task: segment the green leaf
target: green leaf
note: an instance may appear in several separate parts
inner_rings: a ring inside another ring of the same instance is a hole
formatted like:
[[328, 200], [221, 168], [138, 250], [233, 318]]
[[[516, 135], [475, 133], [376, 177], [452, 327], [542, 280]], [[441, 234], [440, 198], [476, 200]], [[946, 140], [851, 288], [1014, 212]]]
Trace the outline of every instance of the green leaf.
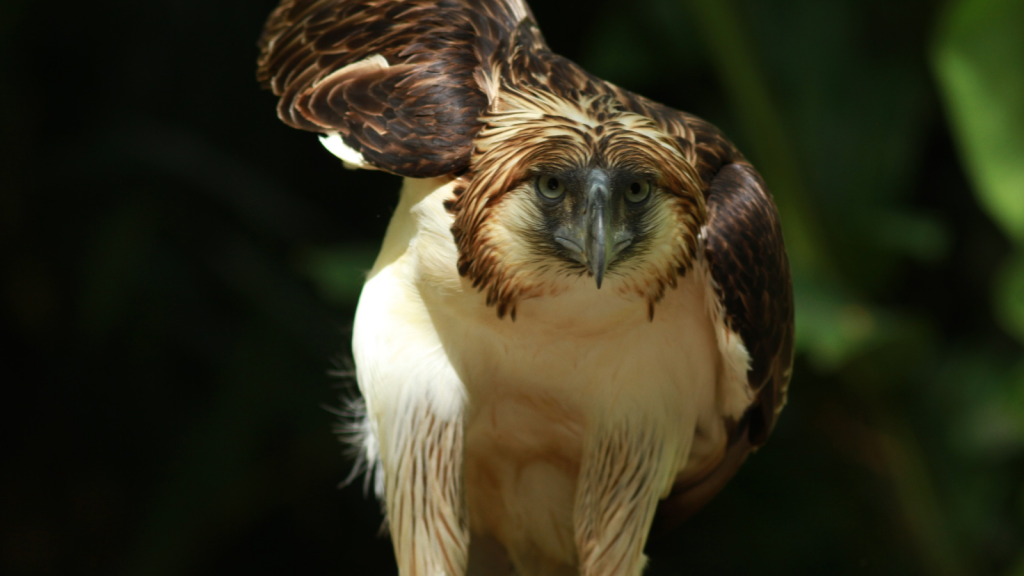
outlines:
[[1024, 76], [1018, 72], [1024, 69], [1024, 3], [1017, 0], [959, 0], [950, 4], [939, 24], [931, 56], [932, 63], [963, 160], [981, 204], [1001, 227], [1018, 242], [1024, 244], [1024, 109]]

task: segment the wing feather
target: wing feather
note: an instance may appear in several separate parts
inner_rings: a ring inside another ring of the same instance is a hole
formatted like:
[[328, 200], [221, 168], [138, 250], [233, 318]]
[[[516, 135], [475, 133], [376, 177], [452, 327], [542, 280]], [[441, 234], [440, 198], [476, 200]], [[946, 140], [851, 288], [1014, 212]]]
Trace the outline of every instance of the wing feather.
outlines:
[[754, 401], [740, 420], [731, 429], [720, 460], [701, 477], [676, 486], [668, 498], [659, 505], [658, 532], [664, 531], [684, 520], [710, 500], [732, 477], [749, 454], [765, 443], [785, 402], [792, 368], [794, 324], [791, 279], [777, 211], [767, 188], [758, 173], [740, 157], [714, 154], [710, 157], [730, 159], [711, 177], [706, 196], [708, 218], [705, 253], [724, 313], [726, 327], [740, 337], [752, 358], [747, 378]]
[[373, 166], [408, 177], [433, 177], [458, 171], [467, 167], [479, 117], [488, 104], [488, 96], [479, 81], [489, 81], [493, 59], [509, 46], [509, 36], [523, 20], [533, 23], [529, 9], [519, 0], [415, 0], [398, 1], [368, 0], [284, 0], [268, 19], [261, 41], [257, 78], [280, 97], [278, 111], [281, 120], [294, 127], [317, 132], [338, 132], [346, 145], [360, 153]]
[[792, 364], [793, 342], [793, 306], [790, 273], [777, 210], [771, 195], [762, 178], [717, 128], [702, 119], [667, 107], [616, 87], [609, 87], [627, 109], [652, 118], [667, 132], [674, 135], [684, 147], [693, 147], [697, 170], [704, 183], [708, 219], [705, 235], [705, 253], [724, 313], [726, 325], [733, 332], [739, 335], [751, 356], [752, 366], [747, 376], [752, 393], [760, 399], [751, 410], [764, 410], [764, 415], [755, 417], [753, 412], [748, 413], [752, 447], [763, 445], [785, 400]]
[[714, 126], [699, 118], [672, 109], [612, 86], [617, 97], [627, 109], [652, 118], [668, 133], [675, 135], [684, 148], [692, 147], [697, 170], [704, 183], [708, 220], [705, 230], [705, 253], [727, 328], [740, 337], [752, 360], [747, 380], [754, 401], [740, 420], [731, 427], [728, 439], [716, 464], [709, 467], [702, 475], [675, 486], [669, 497], [660, 503], [654, 531], [663, 532], [680, 523], [710, 500], [733, 476], [750, 453], [765, 443], [785, 402], [792, 368], [794, 325], [791, 277], [776, 206], [768, 189], [758, 173]]
[[793, 306], [791, 278], [777, 211], [770, 194], [760, 175], [745, 161], [725, 164], [712, 179], [707, 198], [709, 219], [706, 236], [706, 256], [725, 311], [727, 326], [741, 337], [751, 357], [752, 363], [748, 376], [750, 387], [759, 399], [747, 414], [750, 442], [755, 447], [764, 444], [785, 401], [792, 367], [793, 345]]

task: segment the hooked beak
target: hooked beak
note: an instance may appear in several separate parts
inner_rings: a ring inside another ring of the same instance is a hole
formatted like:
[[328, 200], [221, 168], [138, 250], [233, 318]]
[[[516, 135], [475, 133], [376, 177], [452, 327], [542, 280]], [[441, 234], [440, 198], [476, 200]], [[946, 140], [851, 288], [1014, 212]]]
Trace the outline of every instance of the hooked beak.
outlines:
[[598, 289], [601, 287], [603, 278], [611, 258], [612, 247], [610, 243], [609, 229], [611, 224], [610, 205], [610, 180], [606, 172], [600, 169], [592, 169], [588, 175], [584, 186], [586, 202], [586, 233], [585, 254], [587, 266], [593, 275]]
[[582, 187], [582, 209], [573, 212], [569, 221], [555, 233], [554, 241], [568, 251], [573, 259], [586, 266], [594, 278], [599, 290], [609, 266], [624, 249], [634, 242], [634, 234], [625, 225], [620, 214], [617, 221], [612, 207], [611, 181], [607, 172], [599, 168], [593, 168], [588, 173]]

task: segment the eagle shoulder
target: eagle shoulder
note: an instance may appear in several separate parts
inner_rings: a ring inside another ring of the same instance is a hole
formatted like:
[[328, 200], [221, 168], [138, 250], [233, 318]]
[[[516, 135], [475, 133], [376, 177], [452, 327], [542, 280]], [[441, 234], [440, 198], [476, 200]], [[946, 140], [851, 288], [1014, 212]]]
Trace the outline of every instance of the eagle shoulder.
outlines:
[[669, 497], [660, 504], [655, 529], [660, 532], [678, 524], [704, 505], [729, 481], [749, 454], [765, 443], [786, 401], [793, 360], [794, 319], [791, 278], [777, 211], [769, 191], [758, 173], [737, 154], [710, 176], [706, 192], [708, 220], [704, 230], [704, 255], [721, 312], [721, 321], [728, 332], [739, 337], [749, 357], [747, 374], [748, 394], [752, 401], [739, 420], [731, 423], [728, 438], [716, 463], [674, 487]]
[[688, 153], [703, 184], [707, 218], [703, 231], [703, 254], [717, 306], [714, 314], [728, 335], [738, 336], [745, 354], [737, 354], [730, 338], [720, 338], [719, 346], [727, 364], [738, 357], [750, 361], [746, 372], [747, 396], [752, 401], [738, 420], [729, 423], [729, 437], [716, 456], [699, 472], [680, 481], [660, 504], [653, 531], [665, 532], [705, 505], [733, 476], [749, 454], [765, 443], [786, 400], [793, 359], [794, 315], [791, 277], [776, 206], [764, 180], [727, 138], [711, 123], [609, 84], [607, 89], [629, 110], [652, 119]]
[[707, 198], [709, 219], [707, 227], [705, 252], [726, 314], [729, 327], [741, 337], [751, 356], [751, 365], [748, 375], [749, 386], [759, 399], [748, 413], [751, 445], [760, 446], [765, 442], [785, 402], [793, 361], [793, 298], [788, 259], [785, 251], [777, 209], [760, 175], [745, 161], [726, 163], [712, 179]]
[[704, 253], [727, 328], [739, 336], [750, 355], [751, 365], [746, 377], [753, 397], [759, 397], [751, 409], [764, 412], [757, 416], [750, 414], [749, 431], [753, 447], [764, 444], [785, 401], [792, 364], [794, 322], [791, 278], [777, 209], [769, 189], [759, 174], [725, 136], [709, 122], [612, 86], [612, 90], [627, 109], [651, 118], [667, 133], [676, 137], [681, 147], [692, 151], [695, 167], [704, 186], [707, 221], [704, 228]]

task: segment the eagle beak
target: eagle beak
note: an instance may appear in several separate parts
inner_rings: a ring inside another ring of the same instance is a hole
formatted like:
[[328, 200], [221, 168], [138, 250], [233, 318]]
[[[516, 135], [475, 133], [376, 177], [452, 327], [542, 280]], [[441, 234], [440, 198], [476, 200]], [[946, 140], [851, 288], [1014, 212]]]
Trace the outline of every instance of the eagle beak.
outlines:
[[585, 183], [586, 203], [586, 221], [587, 234], [585, 254], [588, 266], [596, 281], [599, 290], [610, 259], [612, 247], [609, 243], [609, 236], [608, 231], [611, 225], [610, 202], [610, 180], [606, 172], [600, 169], [592, 169], [588, 175]]

